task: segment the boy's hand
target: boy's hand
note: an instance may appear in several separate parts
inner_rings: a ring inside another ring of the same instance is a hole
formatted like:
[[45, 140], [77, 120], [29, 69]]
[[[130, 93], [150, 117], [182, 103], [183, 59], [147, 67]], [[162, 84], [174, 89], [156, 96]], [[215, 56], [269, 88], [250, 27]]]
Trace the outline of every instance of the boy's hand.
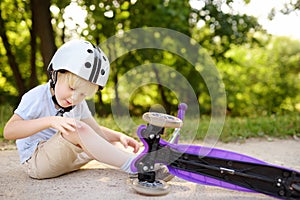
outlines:
[[126, 149], [129, 145], [130, 146], [134, 149], [133, 152], [136, 153], [138, 152], [140, 148], [140, 144], [134, 139], [130, 137], [125, 135], [121, 135], [120, 138], [120, 142]]
[[53, 116], [52, 118], [51, 116], [50, 125], [51, 127], [63, 133], [69, 135], [71, 131], [72, 132], [76, 131], [76, 128], [80, 128], [80, 122], [72, 118], [63, 117], [57, 116]]

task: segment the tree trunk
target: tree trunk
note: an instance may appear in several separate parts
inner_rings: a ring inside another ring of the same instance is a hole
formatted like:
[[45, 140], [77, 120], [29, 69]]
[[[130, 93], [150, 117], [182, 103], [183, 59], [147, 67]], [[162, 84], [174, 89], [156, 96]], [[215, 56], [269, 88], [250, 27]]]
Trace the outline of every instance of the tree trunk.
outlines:
[[55, 40], [54, 37], [53, 32], [53, 28], [51, 22], [50, 5], [50, 1], [52, 0], [31, 0], [31, 1], [33, 12], [32, 11], [34, 21], [36, 25], [36, 30], [37, 34], [40, 39], [41, 43], [41, 52], [43, 59], [45, 72], [47, 69], [47, 67], [50, 61], [56, 50]]
[[170, 114], [171, 110], [171, 105], [168, 101], [166, 95], [165, 96], [163, 85], [162, 86], [161, 81], [159, 76], [159, 72], [157, 68], [156, 69], [155, 64], [153, 64], [152, 67], [155, 74], [158, 85], [158, 89], [161, 96], [162, 101], [165, 111], [166, 109], [167, 114]]

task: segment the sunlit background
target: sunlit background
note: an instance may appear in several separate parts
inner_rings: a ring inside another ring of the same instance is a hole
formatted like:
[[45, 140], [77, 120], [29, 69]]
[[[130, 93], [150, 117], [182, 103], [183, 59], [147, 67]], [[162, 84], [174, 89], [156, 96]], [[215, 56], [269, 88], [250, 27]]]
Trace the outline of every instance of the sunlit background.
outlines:
[[[258, 18], [258, 22], [271, 34], [279, 36], [288, 36], [300, 40], [300, 29], [298, 25], [300, 21], [300, 12], [292, 12], [288, 14], [284, 14], [279, 11], [285, 8], [285, 4], [290, 2], [290, 0], [252, 0], [247, 4], [242, 0], [236, 0], [231, 3], [231, 9], [225, 2], [222, 6], [222, 11], [226, 13], [235, 13], [235, 12], [243, 14], [252, 15]], [[65, 20], [65, 24], [60, 24], [59, 27], [63, 27], [65, 25], [71, 30], [77, 29], [78, 33], [87, 27], [85, 20], [87, 16], [87, 11], [78, 5], [77, 1], [72, 1], [69, 6], [66, 7], [64, 16]], [[205, 4], [203, 0], [190, 0], [190, 5], [196, 9], [201, 10]], [[60, 11], [55, 5], [50, 7], [52, 14], [57, 15]], [[111, 18], [113, 17], [113, 11], [108, 11], [104, 13], [106, 17]], [[205, 22], [200, 20], [198, 24], [200, 28]], [[131, 1], [133, 3], [137, 1]], [[98, 4], [101, 6], [101, 3]], [[275, 14], [274, 16], [271, 14]]]

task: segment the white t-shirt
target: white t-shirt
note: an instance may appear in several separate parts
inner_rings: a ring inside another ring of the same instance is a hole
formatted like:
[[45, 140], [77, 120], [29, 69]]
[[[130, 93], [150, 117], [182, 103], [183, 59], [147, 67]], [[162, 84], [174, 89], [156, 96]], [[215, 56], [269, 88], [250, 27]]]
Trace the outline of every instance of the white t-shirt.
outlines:
[[[18, 115], [25, 120], [35, 119], [43, 117], [51, 116], [55, 116], [58, 111], [55, 107], [50, 90], [50, 83], [42, 85], [36, 87], [24, 94], [22, 98], [20, 103], [14, 113]], [[39, 142], [50, 139], [57, 131], [57, 130], [50, 128], [41, 131], [31, 136], [21, 139], [17, 139], [16, 143], [20, 158], [21, 163], [23, 163], [31, 157], [35, 150]], [[74, 118], [78, 120], [82, 119], [86, 119], [92, 117], [91, 113], [89, 109], [85, 100], [77, 105], [69, 112], [64, 113], [64, 116]]]

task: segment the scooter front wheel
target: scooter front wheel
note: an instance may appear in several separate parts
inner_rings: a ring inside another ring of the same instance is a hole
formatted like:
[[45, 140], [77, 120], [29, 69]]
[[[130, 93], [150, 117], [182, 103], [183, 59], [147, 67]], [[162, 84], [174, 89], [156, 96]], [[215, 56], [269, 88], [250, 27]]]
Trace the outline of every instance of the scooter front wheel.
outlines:
[[149, 196], [159, 196], [168, 194], [170, 192], [170, 188], [168, 184], [164, 181], [160, 180], [155, 180], [153, 183], [145, 181], [139, 181], [138, 179], [134, 179], [132, 183], [132, 187], [137, 193]]

